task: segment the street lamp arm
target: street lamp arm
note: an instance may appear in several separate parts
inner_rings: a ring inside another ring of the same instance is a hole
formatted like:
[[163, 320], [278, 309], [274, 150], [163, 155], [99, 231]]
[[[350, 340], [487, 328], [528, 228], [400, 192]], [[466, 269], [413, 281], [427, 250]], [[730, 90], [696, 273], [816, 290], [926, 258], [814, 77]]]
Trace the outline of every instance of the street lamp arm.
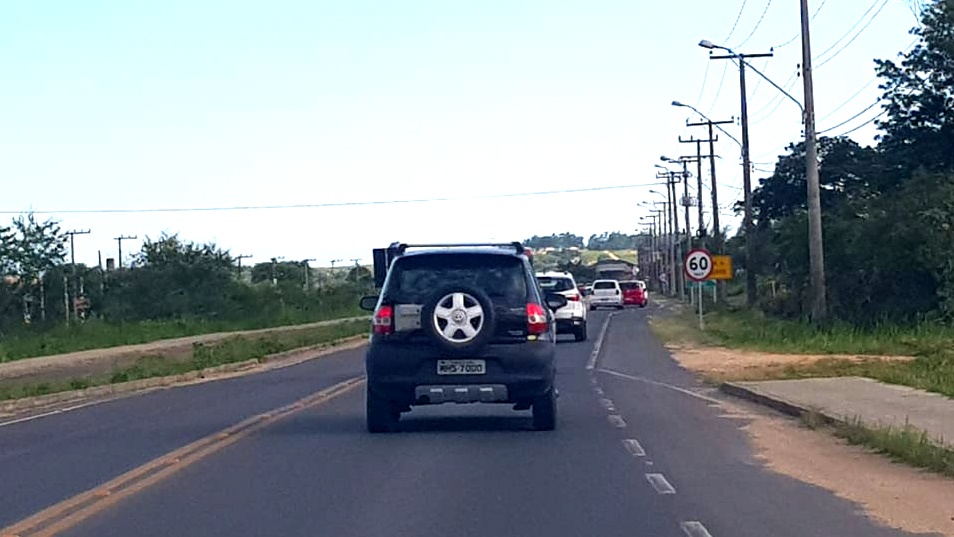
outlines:
[[673, 106], [689, 108], [698, 114], [703, 118], [708, 121], [712, 122], [714, 127], [724, 134], [742, 148], [741, 142], [715, 122], [692, 105], [685, 104], [678, 101], [673, 101], [672, 104]]
[[765, 80], [796, 104], [799, 108], [804, 116], [805, 112], [804, 106], [798, 100], [777, 84], [756, 68], [749, 62], [741, 58], [737, 57], [740, 61], [744, 62], [747, 66], [761, 76]]

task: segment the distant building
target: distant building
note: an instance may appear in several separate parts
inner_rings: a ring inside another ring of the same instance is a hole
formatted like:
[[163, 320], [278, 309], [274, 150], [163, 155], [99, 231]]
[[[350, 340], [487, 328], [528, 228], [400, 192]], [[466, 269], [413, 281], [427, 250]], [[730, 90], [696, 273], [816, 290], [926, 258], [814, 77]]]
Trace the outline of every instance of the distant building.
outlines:
[[639, 270], [637, 264], [621, 259], [600, 259], [594, 266], [598, 278], [603, 279], [630, 280], [637, 278]]

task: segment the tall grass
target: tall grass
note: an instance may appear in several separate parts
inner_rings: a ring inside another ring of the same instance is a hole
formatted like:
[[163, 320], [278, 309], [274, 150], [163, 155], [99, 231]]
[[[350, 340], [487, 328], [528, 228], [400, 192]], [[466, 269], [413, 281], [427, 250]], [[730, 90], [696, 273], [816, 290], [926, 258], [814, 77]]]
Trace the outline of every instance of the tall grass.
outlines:
[[318, 327], [292, 332], [271, 333], [257, 336], [237, 336], [208, 344], [194, 344], [190, 358], [177, 360], [158, 355], [143, 357], [130, 366], [117, 369], [105, 375], [31, 384], [0, 385], [0, 400], [5, 400], [42, 395], [64, 391], [158, 377], [171, 376], [228, 364], [261, 359], [271, 355], [299, 348], [332, 343], [342, 339], [367, 333], [369, 328], [368, 321], [360, 320]]
[[297, 312], [282, 316], [224, 320], [194, 318], [163, 321], [152, 320], [123, 323], [111, 323], [101, 320], [92, 320], [68, 326], [60, 325], [44, 329], [22, 329], [0, 337], [0, 362], [78, 351], [152, 342], [157, 340], [222, 332], [238, 331], [287, 326], [362, 315], [362, 311], [355, 306], [329, 309], [305, 315]]

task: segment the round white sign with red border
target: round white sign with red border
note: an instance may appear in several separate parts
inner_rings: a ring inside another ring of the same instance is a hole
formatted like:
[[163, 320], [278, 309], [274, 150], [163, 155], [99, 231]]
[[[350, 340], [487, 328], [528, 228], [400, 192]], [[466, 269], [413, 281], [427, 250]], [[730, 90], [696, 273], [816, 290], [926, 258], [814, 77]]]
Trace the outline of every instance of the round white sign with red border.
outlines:
[[706, 280], [711, 274], [713, 269], [713, 261], [710, 252], [704, 249], [698, 248], [689, 251], [685, 258], [684, 267], [685, 273], [688, 278], [694, 281], [698, 282]]

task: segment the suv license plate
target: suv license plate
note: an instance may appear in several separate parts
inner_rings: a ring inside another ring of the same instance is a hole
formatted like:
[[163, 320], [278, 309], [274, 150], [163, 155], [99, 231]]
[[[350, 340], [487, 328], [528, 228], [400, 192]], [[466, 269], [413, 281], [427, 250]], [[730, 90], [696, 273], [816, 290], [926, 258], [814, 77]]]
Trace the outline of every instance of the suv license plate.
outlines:
[[486, 365], [485, 360], [437, 360], [437, 375], [482, 375], [486, 373]]

